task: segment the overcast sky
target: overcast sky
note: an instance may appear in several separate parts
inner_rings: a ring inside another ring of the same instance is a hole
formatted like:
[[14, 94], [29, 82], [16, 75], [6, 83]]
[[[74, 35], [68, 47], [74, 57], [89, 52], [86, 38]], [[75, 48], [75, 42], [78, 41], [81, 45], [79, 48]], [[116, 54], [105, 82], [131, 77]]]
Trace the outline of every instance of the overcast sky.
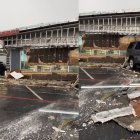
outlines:
[[79, 13], [97, 11], [113, 11], [123, 9], [140, 9], [140, 0], [79, 0], [79, 4], [78, 5], [78, 0], [0, 0], [0, 31], [12, 29], [20, 27], [22, 27], [39, 24], [40, 23], [47, 23], [64, 21], [69, 20], [73, 20], [77, 18]]
[[0, 31], [7, 30], [15, 28], [28, 26], [31, 25], [35, 25], [41, 23], [56, 22], [68, 20], [72, 20], [77, 18], [78, 16], [78, 0], [0, 0]]
[[80, 13], [86, 12], [99, 11], [113, 11], [122, 9], [126, 10], [124, 9], [140, 9], [140, 0], [79, 0], [79, 9]]

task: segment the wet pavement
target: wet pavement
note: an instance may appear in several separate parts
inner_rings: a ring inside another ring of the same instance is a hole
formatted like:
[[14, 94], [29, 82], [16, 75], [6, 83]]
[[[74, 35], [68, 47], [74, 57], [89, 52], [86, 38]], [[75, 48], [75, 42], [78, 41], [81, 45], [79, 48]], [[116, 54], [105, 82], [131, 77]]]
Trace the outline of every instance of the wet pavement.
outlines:
[[[71, 125], [69, 125], [69, 122], [71, 122], [78, 116], [76, 115], [70, 115], [55, 113], [48, 113], [40, 111], [40, 109], [46, 109], [48, 108], [54, 110], [53, 105], [58, 106], [60, 110], [67, 111], [68, 109], [72, 111], [78, 111], [78, 97], [71, 95], [70, 92], [74, 92], [72, 93], [75, 94], [77, 93], [73, 90], [58, 88], [54, 88], [48, 87], [44, 88], [40, 87], [30, 87], [44, 100], [40, 100], [33, 94], [24, 86], [5, 86], [1, 85], [0, 98], [0, 140], [51, 140], [64, 139], [73, 140], [77, 140], [79, 135], [76, 128], [71, 128]], [[63, 131], [60, 130], [63, 129]], [[65, 124], [64, 126], [62, 125]]]
[[[106, 86], [107, 85], [127, 85], [131, 83], [137, 83], [138, 79], [139, 81], [140, 75], [140, 74], [136, 74], [126, 70], [124, 70], [120, 68], [110, 68], [112, 67], [104, 68], [97, 68], [87, 67], [82, 68], [87, 72], [88, 73], [86, 73], [80, 69], [79, 73], [79, 77], [80, 81], [79, 82], [81, 86], [85, 86], [100, 85]], [[88, 75], [92, 76], [95, 79], [91, 79]]]

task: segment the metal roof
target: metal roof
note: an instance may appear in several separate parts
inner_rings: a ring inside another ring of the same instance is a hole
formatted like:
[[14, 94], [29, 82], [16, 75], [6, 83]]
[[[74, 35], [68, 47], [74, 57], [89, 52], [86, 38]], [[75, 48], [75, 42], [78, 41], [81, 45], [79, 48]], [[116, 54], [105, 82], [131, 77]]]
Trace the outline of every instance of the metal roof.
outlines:
[[56, 22], [46, 23], [42, 23], [34, 25], [22, 27], [17, 28], [9, 30], [0, 31], [0, 33], [5, 32], [9, 32], [15, 30], [23, 31], [26, 30], [38, 28], [49, 26], [60, 24], [70, 23], [75, 22], [77, 21], [78, 23], [78, 17], [77, 19], [75, 18], [76, 19], [65, 21]]
[[19, 31], [27, 30], [32, 29], [44, 27], [55, 25], [60, 24], [70, 23], [78, 21], [78, 19], [74, 19], [74, 20], [65, 21], [57, 22], [46, 23], [42, 23], [34, 25], [23, 27], [19, 28]]
[[95, 11], [83, 13], [80, 13], [79, 17], [80, 16], [90, 16], [94, 15], [107, 14], [120, 14], [123, 13], [121, 14], [126, 13], [131, 13], [135, 12], [133, 13], [140, 12], [140, 9], [125, 9], [127, 10], [121, 9], [121, 10], [107, 11]]

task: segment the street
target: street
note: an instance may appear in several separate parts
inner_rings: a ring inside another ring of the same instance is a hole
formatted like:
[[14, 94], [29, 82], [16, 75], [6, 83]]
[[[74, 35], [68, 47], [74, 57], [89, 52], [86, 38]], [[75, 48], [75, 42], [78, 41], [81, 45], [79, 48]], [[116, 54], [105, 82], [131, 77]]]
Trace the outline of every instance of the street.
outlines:
[[[1, 85], [0, 100], [0, 124], [1, 122], [0, 131], [0, 139], [3, 140], [33, 140], [37, 140], [66, 139], [70, 140], [73, 139], [77, 140], [78, 138], [78, 133], [76, 128], [71, 128], [71, 125], [68, 123], [73, 121], [77, 116], [78, 115], [72, 114], [66, 114], [65, 115], [65, 111], [76, 112], [78, 111], [78, 98], [70, 95], [70, 92], [76, 92], [74, 91], [70, 90], [68, 94], [68, 89], [45, 87], [46, 88], [29, 87], [36, 92], [38, 96], [40, 96], [44, 100], [40, 100], [33, 94], [24, 86], [7, 86]], [[53, 113], [45, 112], [45, 110], [50, 109], [53, 111], [54, 107], [56, 111], [58, 107], [61, 112], [61, 109], [64, 113]], [[41, 109], [45, 109], [42, 112]]]
[[[101, 68], [95, 67], [81, 67], [79, 73], [80, 81], [79, 81], [81, 86], [85, 86], [102, 85], [104, 86], [109, 85], [128, 85], [132, 83], [139, 83], [139, 79], [140, 75], [139, 72], [135, 73], [131, 71], [122, 69], [123, 68], [112, 67], [114, 68], [110, 67], [104, 67], [106, 68], [102, 67]], [[84, 71], [82, 70], [83, 68], [84, 70]]]

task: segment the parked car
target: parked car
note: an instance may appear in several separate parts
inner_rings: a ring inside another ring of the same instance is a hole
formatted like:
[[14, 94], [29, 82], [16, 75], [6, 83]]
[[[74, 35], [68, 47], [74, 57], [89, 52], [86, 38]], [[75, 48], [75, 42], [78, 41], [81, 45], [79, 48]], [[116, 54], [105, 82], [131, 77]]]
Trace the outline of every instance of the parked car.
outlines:
[[4, 75], [6, 70], [6, 66], [2, 63], [4, 62], [0, 62], [0, 75]]
[[140, 41], [135, 41], [137, 42], [131, 42], [128, 47], [127, 50], [127, 52], [128, 62], [131, 69], [135, 69], [137, 65], [140, 65]]

